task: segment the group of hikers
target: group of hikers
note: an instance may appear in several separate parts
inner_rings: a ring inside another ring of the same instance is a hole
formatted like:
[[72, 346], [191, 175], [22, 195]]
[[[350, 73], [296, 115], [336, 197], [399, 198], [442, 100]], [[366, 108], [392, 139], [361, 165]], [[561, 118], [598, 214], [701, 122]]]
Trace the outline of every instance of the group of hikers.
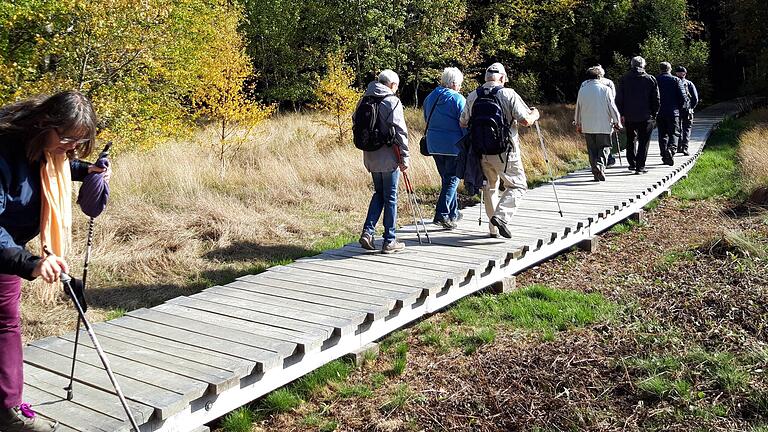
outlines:
[[[111, 172], [107, 163], [92, 164], [83, 161], [94, 149], [97, 121], [92, 103], [78, 91], [66, 91], [50, 96], [33, 98], [0, 108], [0, 348], [0, 432], [49, 432], [57, 429], [58, 425], [36, 415], [29, 405], [22, 401], [23, 379], [23, 356], [20, 322], [21, 279], [33, 280], [39, 278], [50, 284], [63, 280], [70, 269], [65, 259], [71, 240], [72, 180], [108, 182]], [[433, 157], [442, 182], [433, 222], [452, 230], [462, 218], [456, 195], [460, 177], [468, 188], [481, 189], [491, 237], [512, 237], [508, 225], [527, 189], [517, 128], [532, 126], [541, 116], [536, 108], [530, 108], [514, 90], [505, 86], [509, 78], [503, 65], [495, 62], [485, 70], [485, 83], [465, 97], [460, 92], [464, 77], [457, 68], [445, 68], [439, 85], [424, 101], [424, 115], [427, 125], [425, 137], [420, 144], [420, 152]], [[664, 163], [672, 165], [676, 150], [686, 155], [693, 111], [699, 99], [694, 85], [685, 79], [686, 69], [678, 67], [673, 77], [669, 63], [661, 63], [661, 75], [654, 77], [644, 72], [645, 60], [636, 56], [631, 63], [632, 67], [615, 88], [599, 65], [588, 70], [589, 79], [579, 89], [575, 118], [576, 129], [585, 135], [595, 181], [604, 181], [613, 131], [626, 128], [628, 168], [639, 174], [646, 172], [646, 160], [651, 131], [658, 124], [660, 149]], [[409, 164], [408, 134], [402, 104], [396, 95], [400, 78], [393, 70], [384, 70], [369, 84], [352, 120], [355, 145], [364, 151], [364, 163], [373, 180], [374, 191], [359, 241], [363, 248], [375, 251], [374, 231], [383, 211], [383, 253], [399, 252], [406, 246], [396, 238], [397, 193], [400, 174], [407, 175]], [[95, 218], [86, 208], [88, 201], [105, 203], [102, 189], [82, 187], [77, 200], [83, 212]], [[27, 242], [39, 235], [41, 257], [26, 249]]]
[[[481, 190], [491, 238], [511, 238], [512, 234], [508, 225], [527, 189], [527, 181], [521, 157], [518, 128], [532, 126], [541, 117], [537, 109], [529, 107], [513, 89], [506, 87], [508, 76], [503, 64], [494, 63], [485, 70], [485, 83], [465, 97], [460, 93], [464, 75], [455, 67], [444, 68], [439, 86], [426, 97], [422, 108], [427, 130], [420, 144], [420, 153], [433, 157], [442, 181], [432, 222], [449, 230], [456, 228], [463, 215], [458, 208], [457, 189], [461, 178], [470, 191]], [[612, 155], [613, 136], [619, 144], [618, 130], [626, 130], [626, 156], [629, 170], [637, 174], [647, 173], [646, 163], [652, 130], [658, 128], [660, 153], [664, 164], [673, 166], [675, 153], [687, 155], [694, 110], [699, 102], [696, 86], [686, 78], [687, 70], [682, 66], [676, 67], [674, 76], [670, 62], [660, 62], [660, 74], [655, 77], [645, 72], [646, 60], [638, 56], [631, 59], [630, 69], [615, 86], [600, 65], [590, 67], [578, 93], [574, 119], [575, 130], [584, 135], [594, 182], [606, 181], [605, 168], [615, 162]], [[369, 85], [353, 116], [354, 144], [363, 151], [365, 168], [372, 174], [374, 189], [359, 242], [364, 249], [377, 250], [374, 239], [376, 225], [382, 213], [384, 229], [381, 253], [392, 253], [404, 250], [405, 244], [396, 238], [398, 175], [407, 171], [409, 164], [409, 144], [402, 104], [396, 95], [400, 80], [393, 70], [385, 70]]]

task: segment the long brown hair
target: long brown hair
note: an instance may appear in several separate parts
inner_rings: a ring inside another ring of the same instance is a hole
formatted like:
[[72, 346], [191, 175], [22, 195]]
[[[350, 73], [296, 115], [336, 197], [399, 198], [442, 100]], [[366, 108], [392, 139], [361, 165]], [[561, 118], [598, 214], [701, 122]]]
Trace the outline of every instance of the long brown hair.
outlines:
[[58, 93], [51, 96], [39, 96], [28, 99], [0, 108], [0, 135], [13, 135], [18, 136], [24, 141], [28, 160], [36, 161], [42, 158], [45, 145], [47, 132], [55, 128], [58, 132], [76, 130], [85, 131], [88, 142], [79, 145], [72, 151], [68, 153], [68, 157], [73, 158], [78, 157], [82, 158], [88, 156], [95, 146], [95, 138], [97, 126], [97, 118], [92, 104], [88, 98], [78, 91], [72, 90]]

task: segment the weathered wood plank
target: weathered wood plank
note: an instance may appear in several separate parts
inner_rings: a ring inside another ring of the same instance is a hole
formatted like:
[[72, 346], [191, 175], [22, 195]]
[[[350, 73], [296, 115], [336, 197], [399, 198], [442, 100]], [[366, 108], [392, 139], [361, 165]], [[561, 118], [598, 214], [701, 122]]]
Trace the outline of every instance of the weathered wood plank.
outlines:
[[129, 431], [130, 427], [124, 422], [120, 420], [89, 409], [85, 407], [66, 400], [35, 387], [27, 386], [25, 389], [25, 396], [35, 401], [34, 410], [38, 413], [48, 418], [57, 419], [60, 423], [76, 429], [83, 432], [116, 432]]
[[[155, 408], [155, 413], [160, 419], [164, 419], [183, 410], [187, 405], [188, 401], [181, 394], [128, 377], [121, 377], [119, 383], [124, 393], [127, 398]], [[63, 376], [69, 376], [71, 369], [71, 358], [59, 355], [34, 346], [27, 346], [24, 351], [24, 362]], [[113, 389], [112, 384], [104, 370], [79, 361], [75, 379], [80, 382], [108, 392]]]

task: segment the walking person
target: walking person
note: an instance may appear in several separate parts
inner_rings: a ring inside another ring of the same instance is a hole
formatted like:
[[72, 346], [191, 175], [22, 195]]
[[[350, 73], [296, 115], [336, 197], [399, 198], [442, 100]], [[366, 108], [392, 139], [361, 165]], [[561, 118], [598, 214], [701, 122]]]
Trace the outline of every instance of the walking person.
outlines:
[[611, 148], [611, 135], [614, 129], [621, 129], [620, 115], [614, 101], [613, 92], [609, 87], [600, 81], [601, 76], [599, 66], [588, 68], [587, 75], [590, 79], [581, 86], [578, 95], [575, 112], [575, 121], [577, 132], [584, 134], [592, 173], [595, 181], [606, 181], [605, 172]]
[[659, 66], [661, 74], [657, 76], [660, 95], [660, 108], [657, 118], [658, 138], [659, 148], [663, 163], [670, 166], [674, 165], [674, 157], [677, 147], [677, 140], [680, 135], [680, 113], [687, 106], [688, 102], [682, 81], [671, 73], [672, 68], [670, 63], [666, 62], [661, 62]]
[[[469, 128], [472, 150], [479, 155], [481, 167], [487, 181], [483, 189], [485, 210], [490, 222], [489, 231], [491, 237], [496, 237], [500, 234], [508, 239], [512, 236], [507, 224], [509, 218], [514, 215], [527, 189], [527, 181], [522, 162], [517, 126], [529, 126], [539, 119], [539, 111], [528, 107], [522, 99], [513, 89], [503, 87], [509, 81], [504, 66], [500, 63], [494, 63], [486, 69], [484, 84], [468, 96], [465, 107], [460, 117], [461, 127]], [[504, 191], [499, 195], [499, 183], [504, 185]]]
[[[603, 67], [599, 64], [593, 67], [599, 75], [598, 82], [608, 87], [612, 92], [612, 99], [615, 103], [616, 92], [616, 88], [614, 83], [612, 80], [605, 77], [605, 71]], [[616, 164], [616, 160], [611, 151], [609, 149], [608, 156], [606, 166], [612, 166]], [[593, 81], [593, 79], [588, 77], [589, 78], [582, 82], [581, 87], [583, 87]]]
[[458, 68], [450, 67], [444, 69], [441, 79], [441, 84], [426, 97], [424, 104], [424, 117], [427, 122], [426, 139], [428, 151], [433, 158], [441, 178], [441, 190], [437, 202], [433, 221], [447, 229], [453, 229], [461, 218], [461, 214], [458, 208], [458, 197], [457, 190], [459, 183], [459, 179], [456, 174], [456, 163], [459, 152], [458, 143], [464, 135], [464, 130], [460, 125], [460, 117], [466, 102], [465, 98], [459, 92], [463, 82], [463, 75]]
[[401, 251], [405, 248], [405, 244], [396, 240], [395, 227], [397, 220], [397, 191], [400, 172], [406, 172], [409, 166], [408, 135], [402, 104], [396, 95], [399, 85], [399, 77], [394, 71], [387, 69], [380, 73], [377, 80], [369, 84], [355, 114], [356, 119], [361, 108], [370, 107], [375, 124], [371, 125], [373, 129], [368, 135], [373, 136], [377, 149], [363, 152], [363, 164], [371, 174], [374, 187], [374, 193], [371, 199], [359, 242], [364, 249], [376, 250], [374, 240], [375, 228], [383, 212], [383, 222], [384, 226], [382, 252], [386, 254]]
[[[111, 172], [73, 158], [87, 156], [93, 148], [96, 128], [96, 116], [90, 101], [78, 91], [67, 91], [50, 96], [30, 99], [0, 108], [0, 184], [2, 196], [0, 207], [0, 348], [0, 432], [48, 432], [56, 430], [58, 425], [36, 416], [29, 404], [23, 403], [23, 356], [20, 323], [21, 278], [33, 280], [39, 277], [48, 283], [57, 282], [62, 272], [69, 273], [69, 267], [65, 259], [70, 244], [71, 226], [72, 180], [82, 180], [90, 172], [102, 173], [107, 181]], [[46, 258], [34, 255], [26, 249], [26, 243], [39, 234], [42, 249], [47, 248], [54, 252]]]
[[646, 62], [642, 57], [637, 56], [631, 59], [630, 70], [620, 79], [616, 96], [616, 104], [621, 116], [621, 123], [626, 131], [627, 142], [626, 155], [629, 166], [629, 170], [639, 174], [647, 173], [646, 162], [651, 134], [655, 126], [655, 120], [659, 110], [660, 100], [659, 88], [656, 79], [645, 71]]
[[694, 83], [687, 79], [687, 69], [683, 66], [678, 66], [675, 70], [675, 74], [682, 82], [689, 102], [687, 107], [682, 110], [680, 114], [680, 128], [681, 134], [677, 152], [689, 157], [688, 145], [694, 116], [694, 111], [699, 102], [699, 97], [697, 89]]

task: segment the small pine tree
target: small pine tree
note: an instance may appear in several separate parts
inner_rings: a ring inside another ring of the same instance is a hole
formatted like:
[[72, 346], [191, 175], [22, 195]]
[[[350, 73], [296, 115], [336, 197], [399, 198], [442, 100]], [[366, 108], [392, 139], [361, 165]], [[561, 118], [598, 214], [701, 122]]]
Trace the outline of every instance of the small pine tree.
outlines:
[[326, 75], [318, 84], [315, 90], [317, 101], [315, 108], [330, 113], [332, 121], [321, 121], [337, 130], [337, 141], [340, 146], [344, 143], [346, 134], [351, 128], [349, 123], [351, 115], [359, 98], [359, 93], [350, 86], [354, 80], [354, 73], [344, 62], [342, 52], [337, 52], [328, 55], [326, 61], [327, 71]]

